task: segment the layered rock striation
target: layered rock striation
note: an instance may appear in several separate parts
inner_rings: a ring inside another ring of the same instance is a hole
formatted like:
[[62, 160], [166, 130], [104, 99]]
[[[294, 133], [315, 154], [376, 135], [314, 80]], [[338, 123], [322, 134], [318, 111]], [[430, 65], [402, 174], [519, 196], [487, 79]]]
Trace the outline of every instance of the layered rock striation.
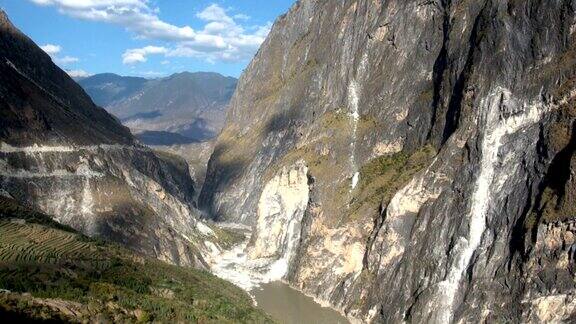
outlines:
[[216, 240], [215, 233], [198, 219], [199, 214], [194, 207], [193, 198], [195, 189], [185, 162], [158, 155], [148, 148], [139, 144], [125, 127], [103, 109], [95, 105], [84, 91], [63, 71], [53, 64], [50, 58], [27, 37], [11, 24], [4, 12], [0, 12], [0, 187], [4, 195], [55, 217], [57, 221], [70, 226], [90, 236], [103, 238], [121, 243], [143, 254], [181, 265], [205, 267], [202, 255], [205, 241]]

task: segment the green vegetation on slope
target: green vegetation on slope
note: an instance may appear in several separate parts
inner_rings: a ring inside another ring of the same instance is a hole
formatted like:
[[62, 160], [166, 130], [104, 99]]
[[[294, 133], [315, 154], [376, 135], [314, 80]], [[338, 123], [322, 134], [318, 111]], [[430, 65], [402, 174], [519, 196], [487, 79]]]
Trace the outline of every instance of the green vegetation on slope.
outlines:
[[410, 155], [402, 152], [389, 156], [383, 156], [375, 159], [369, 162], [361, 168], [359, 186], [354, 194], [354, 199], [350, 207], [352, 219], [368, 214], [372, 215], [377, 212], [382, 204], [388, 204], [394, 194], [398, 191], [412, 179], [415, 174], [425, 168], [435, 156], [436, 152], [432, 146], [425, 146]]
[[243, 322], [271, 322], [270, 318], [252, 306], [252, 302], [248, 295], [238, 288], [203, 271], [169, 265], [159, 261], [140, 257], [116, 245], [95, 241], [53, 223], [46, 216], [23, 207], [16, 207], [17, 203], [9, 199], [0, 198], [0, 284], [0, 288], [11, 292], [0, 292], [0, 317], [60, 320], [76, 322], [96, 319], [117, 322], [134, 322], [167, 321], [210, 323]]
[[4, 220], [13, 218], [25, 220], [29, 223], [39, 224], [66, 231], [74, 231], [73, 229], [67, 226], [61, 224], [54, 221], [49, 217], [39, 212], [27, 207], [23, 206], [13, 199], [8, 198], [0, 195], [0, 220]]

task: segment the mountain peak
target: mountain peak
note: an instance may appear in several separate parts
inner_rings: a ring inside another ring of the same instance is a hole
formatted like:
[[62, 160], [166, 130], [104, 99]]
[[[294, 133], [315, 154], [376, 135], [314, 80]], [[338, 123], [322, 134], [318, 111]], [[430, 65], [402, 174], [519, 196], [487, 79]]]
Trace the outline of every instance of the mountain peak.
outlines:
[[2, 9], [0, 9], [0, 27], [5, 28], [13, 28], [13, 25], [8, 17], [8, 16], [4, 10]]
[[[42, 144], [47, 145], [68, 143], [81, 144], [130, 144], [135, 141], [128, 129], [119, 124], [115, 119], [101, 108], [97, 107], [79, 85], [72, 80], [69, 75], [53, 63], [49, 56], [28, 37], [12, 24], [4, 11], [0, 10], [0, 70], [3, 105], [1, 105], [2, 115], [0, 119], [0, 138], [5, 142], [23, 146], [33, 144]], [[24, 127], [37, 120], [24, 113], [25, 107], [34, 111], [33, 116], [40, 116], [42, 121], [33, 127]]]

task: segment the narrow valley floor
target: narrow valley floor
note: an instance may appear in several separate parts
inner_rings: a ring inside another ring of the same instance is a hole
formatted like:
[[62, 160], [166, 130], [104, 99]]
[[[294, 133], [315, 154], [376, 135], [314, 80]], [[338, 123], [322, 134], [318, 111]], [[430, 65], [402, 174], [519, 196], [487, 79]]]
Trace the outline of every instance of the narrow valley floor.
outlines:
[[312, 298], [293, 288], [279, 279], [277, 275], [278, 271], [273, 264], [263, 259], [251, 260], [245, 252], [250, 238], [250, 229], [242, 225], [230, 224], [219, 224], [229, 229], [233, 228], [245, 236], [245, 241], [229, 250], [219, 251], [212, 256], [211, 267], [213, 274], [240, 287], [249, 293], [253, 298], [258, 307], [283, 324], [311, 323], [320, 324], [346, 324], [350, 321], [334, 309], [328, 307], [324, 307]]

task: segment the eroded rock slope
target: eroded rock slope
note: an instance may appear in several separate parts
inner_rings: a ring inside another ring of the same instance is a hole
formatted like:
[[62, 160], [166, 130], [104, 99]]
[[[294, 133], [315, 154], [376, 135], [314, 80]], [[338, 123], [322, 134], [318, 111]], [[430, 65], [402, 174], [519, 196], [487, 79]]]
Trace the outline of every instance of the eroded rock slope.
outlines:
[[141, 253], [176, 264], [203, 267], [202, 251], [205, 241], [216, 240], [213, 231], [197, 219], [198, 214], [193, 205], [194, 185], [185, 162], [177, 161], [164, 155], [157, 155], [150, 149], [137, 143], [128, 130], [102, 108], [97, 107], [78, 85], [63, 71], [53, 64], [50, 57], [11, 24], [4, 12], [0, 12], [0, 194], [55, 216], [57, 221], [75, 228], [90, 236], [101, 237], [124, 244]]

